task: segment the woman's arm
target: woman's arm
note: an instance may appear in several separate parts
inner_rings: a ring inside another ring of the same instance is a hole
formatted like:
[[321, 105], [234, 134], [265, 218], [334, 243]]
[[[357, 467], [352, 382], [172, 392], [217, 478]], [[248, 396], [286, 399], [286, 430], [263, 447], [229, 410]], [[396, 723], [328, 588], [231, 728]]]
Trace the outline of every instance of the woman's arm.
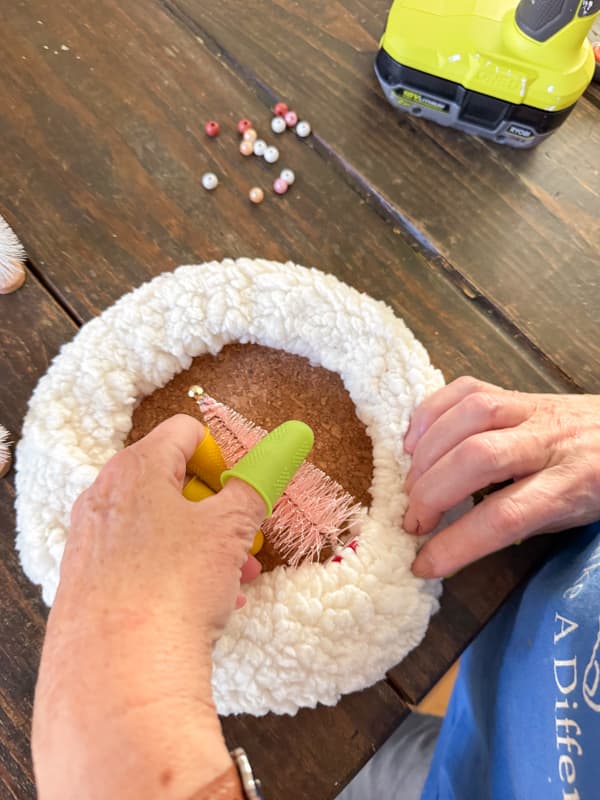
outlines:
[[[181, 496], [186, 463], [204, 434], [201, 424], [182, 414], [163, 423], [142, 440], [115, 456], [74, 506], [56, 602], [50, 614], [35, 697], [32, 746], [40, 800], [98, 799], [188, 800], [233, 768], [211, 696], [211, 650], [235, 607], [241, 603], [240, 582], [256, 576], [261, 566], [246, 554], [266, 511], [262, 499], [244, 483], [232, 479], [217, 496], [195, 505]], [[237, 795], [225, 792], [223, 800]], [[228, 779], [238, 785], [233, 772]]]

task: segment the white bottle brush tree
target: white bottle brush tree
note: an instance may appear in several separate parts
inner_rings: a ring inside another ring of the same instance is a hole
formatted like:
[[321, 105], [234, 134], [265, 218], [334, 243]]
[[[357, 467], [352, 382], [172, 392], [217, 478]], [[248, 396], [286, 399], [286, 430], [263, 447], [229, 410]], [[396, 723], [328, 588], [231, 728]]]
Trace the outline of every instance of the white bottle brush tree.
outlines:
[[24, 249], [14, 232], [1, 215], [0, 218], [0, 294], [7, 294], [15, 291], [23, 285], [26, 275], [24, 263], [26, 256]]
[[0, 478], [4, 477], [9, 470], [11, 466], [10, 435], [8, 431], [0, 424]]

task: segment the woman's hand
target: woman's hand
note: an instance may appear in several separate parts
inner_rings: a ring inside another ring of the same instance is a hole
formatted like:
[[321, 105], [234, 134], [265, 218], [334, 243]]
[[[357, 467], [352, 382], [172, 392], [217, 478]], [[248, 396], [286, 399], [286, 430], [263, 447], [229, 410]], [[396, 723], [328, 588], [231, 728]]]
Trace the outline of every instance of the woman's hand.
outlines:
[[204, 428], [192, 418], [180, 414], [160, 425], [141, 441], [119, 453], [103, 468], [95, 482], [74, 505], [57, 598], [49, 618], [34, 707], [33, 753], [40, 800], [80, 798], [177, 798], [188, 797], [231, 765], [211, 696], [211, 649], [239, 600], [240, 581], [257, 576], [261, 565], [247, 554], [266, 512], [262, 498], [244, 483], [233, 478], [219, 494], [196, 505], [181, 496], [187, 461], [204, 435]]
[[413, 563], [413, 572], [420, 577], [439, 577], [447, 575], [483, 556], [517, 541], [542, 532], [555, 532], [600, 519], [600, 397], [593, 395], [549, 395], [512, 392], [469, 377], [456, 380], [432, 395], [415, 411], [405, 441], [405, 450], [412, 455], [412, 465], [405, 482], [409, 501], [403, 527], [410, 533], [419, 535], [432, 532], [444, 512], [474, 492], [490, 484], [513, 480], [511, 484], [492, 494], [425, 544]]

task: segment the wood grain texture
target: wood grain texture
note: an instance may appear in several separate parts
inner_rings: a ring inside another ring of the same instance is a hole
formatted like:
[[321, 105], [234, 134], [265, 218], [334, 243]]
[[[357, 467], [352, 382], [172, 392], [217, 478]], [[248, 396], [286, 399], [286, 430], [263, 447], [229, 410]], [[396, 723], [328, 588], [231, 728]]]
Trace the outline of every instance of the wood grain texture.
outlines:
[[[465, 372], [522, 389], [569, 388], [547, 361], [524, 354], [518, 330], [501, 330], [493, 311], [465, 286], [449, 286], [435, 261], [428, 258], [400, 228], [390, 226], [346, 184], [327, 160], [291, 134], [281, 141], [281, 164], [293, 167], [299, 176], [293, 190], [280, 199], [270, 194], [260, 208], [249, 204], [245, 193], [253, 183], [267, 184], [277, 172], [257, 159], [242, 159], [232, 124], [244, 112], [265, 130], [271, 116], [267, 108], [223, 62], [158, 7], [142, 8], [136, 3], [60, 1], [49, 8], [42, 0], [30, 0], [22, 6], [4, 7], [2, 22], [14, 45], [0, 52], [0, 142], [13, 156], [0, 175], [0, 195], [34, 262], [74, 314], [86, 320], [131, 287], [177, 264], [238, 255], [259, 256], [315, 265], [392, 306], [418, 336], [449, 379]], [[210, 196], [199, 186], [199, 177], [209, 168], [221, 174], [221, 186]], [[206, 118], [219, 116], [224, 132], [217, 140], [208, 140], [202, 129]]]
[[205, 3], [201, 0], [163, 0], [180, 21], [221, 48], [230, 65], [252, 75], [267, 97], [285, 99], [313, 124], [316, 135], [313, 146], [337, 162], [353, 184], [357, 184], [381, 206], [382, 212], [411, 227], [465, 279], [523, 331], [530, 340], [589, 391], [600, 389], [600, 374], [594, 365], [600, 359], [600, 343], [596, 335], [600, 303], [598, 264], [600, 257], [600, 169], [596, 158], [600, 148], [600, 115], [597, 105], [583, 97], [565, 125], [534, 151], [516, 151], [403, 115], [397, 117], [382, 95], [373, 74], [373, 62], [391, 0], [298, 3], [292, 0]]
[[408, 713], [408, 709], [387, 683], [381, 682], [366, 692], [354, 693], [343, 697], [335, 708], [301, 709], [295, 717], [268, 715], [260, 720], [244, 715], [224, 720], [225, 735], [230, 747], [243, 741], [257, 775], [263, 780], [266, 798], [270, 800], [333, 800], [359, 769], [376, 751]]
[[[312, 146], [289, 135], [281, 142], [282, 166], [292, 166], [299, 176], [294, 189], [281, 199], [268, 193], [263, 207], [252, 207], [245, 198], [250, 185], [270, 182], [277, 172], [256, 159], [241, 162], [232, 125], [241, 113], [253, 117], [264, 130], [269, 122], [267, 94], [228, 64], [218, 48], [153, 4], [59, 0], [51, 5], [41, 0], [27, 0], [0, 8], [1, 29], [12, 45], [0, 51], [0, 143], [7, 154], [0, 177], [0, 208], [17, 231], [52, 291], [77, 319], [89, 319], [131, 287], [178, 263], [245, 254], [316, 265], [389, 304], [405, 319], [449, 379], [467, 372], [516, 388], [561, 391], [570, 387], [549, 361], [529, 349], [517, 329], [504, 324], [502, 315], [456, 274], [446, 280], [444, 260], [426, 256], [400, 225], [392, 226], [382, 219], [381, 188], [365, 189], [365, 164], [389, 164], [390, 136], [383, 127], [374, 139], [365, 135], [373, 100], [354, 99], [339, 117], [338, 126], [356, 116], [355, 134], [363, 136], [364, 152], [335, 152], [323, 137]], [[297, 718], [232, 719], [225, 723], [230, 741], [248, 748], [273, 799], [334, 795], [335, 783], [347, 780], [405, 713], [405, 707], [384, 683], [331, 709], [304, 712]], [[467, 232], [478, 238], [480, 252], [500, 269], [504, 264], [498, 230], [516, 179], [495, 150], [473, 143], [486, 182], [506, 192], [487, 239], [481, 191], [470, 197], [466, 179], [475, 180], [473, 167], [463, 164], [471, 149], [455, 155], [411, 123], [401, 122], [396, 130], [414, 150], [411, 156], [400, 148], [399, 169], [408, 172], [400, 187], [403, 202], [428, 206], [428, 227], [411, 211], [406, 213], [433, 242], [429, 225], [441, 239], [456, 223], [462, 202], [462, 221], [454, 233], [468, 254]], [[7, 617], [0, 666], [6, 687], [0, 701], [0, 785], [10, 797], [33, 797], [26, 738], [32, 690], [43, 626], [43, 610], [18, 568], [12, 547], [12, 519], [5, 516], [8, 527], [0, 549], [0, 610]], [[431, 685], [541, 554], [532, 547], [490, 558], [490, 566], [452, 579], [432, 634], [394, 681], [406, 697], [416, 697]], [[5, 421], [16, 431], [35, 378], [45, 369], [49, 356], [75, 328], [55, 307], [33, 284], [10, 298], [10, 314], [0, 316], [4, 347], [2, 358]], [[299, 23], [285, 70], [295, 80], [297, 98], [317, 88], [311, 71], [346, 28], [345, 10], [335, 6], [325, 12], [319, 51]], [[220, 173], [222, 186], [211, 196], [200, 189], [199, 178], [208, 168]], [[371, 38], [357, 22], [350, 30], [366, 67]], [[280, 48], [278, 21], [282, 6], [272, 6], [265, 35]], [[220, 118], [224, 133], [216, 140], [206, 140], [202, 125], [210, 117]], [[245, 39], [243, 7], [229, 8], [229, 23]], [[342, 47], [335, 72], [343, 88], [349, 73]], [[445, 180], [432, 190], [431, 163], [445, 170]], [[522, 242], [537, 208], [532, 199], [531, 215], [514, 236]], [[371, 115], [370, 137], [387, 115], [380, 109]], [[360, 201], [347, 176], [352, 172], [352, 185], [361, 185], [370, 202]], [[576, 223], [566, 245], [558, 236], [557, 251], [580, 237]], [[294, 62], [296, 34], [304, 44], [303, 57]], [[303, 107], [320, 129], [318, 113], [307, 101]], [[539, 220], [539, 237], [547, 241], [547, 217]], [[530, 289], [527, 279], [519, 287], [517, 306]], [[445, 192], [448, 218], [441, 216], [439, 195]], [[2, 482], [3, 504], [10, 501], [10, 483]], [[283, 767], [298, 751], [303, 754], [294, 767]], [[393, 201], [389, 215], [398, 218], [400, 203]], [[575, 380], [585, 383], [586, 371], [574, 371]], [[331, 75], [323, 73], [320, 86], [331, 83]], [[555, 295], [543, 299], [561, 308]], [[323, 794], [309, 791], [316, 781]], [[583, 147], [584, 166], [592, 160]], [[22, 352], [15, 362], [9, 350]]]
[[[22, 573], [14, 546], [14, 472], [0, 481], [0, 797], [4, 800], [27, 800], [35, 798], [29, 750], [29, 735], [33, 693], [45, 623], [46, 612], [37, 588], [31, 585]], [[0, 420], [10, 431], [15, 442], [18, 438], [28, 398], [35, 384], [63, 342], [72, 336], [76, 327], [30, 275], [25, 286], [13, 295], [0, 297]]]

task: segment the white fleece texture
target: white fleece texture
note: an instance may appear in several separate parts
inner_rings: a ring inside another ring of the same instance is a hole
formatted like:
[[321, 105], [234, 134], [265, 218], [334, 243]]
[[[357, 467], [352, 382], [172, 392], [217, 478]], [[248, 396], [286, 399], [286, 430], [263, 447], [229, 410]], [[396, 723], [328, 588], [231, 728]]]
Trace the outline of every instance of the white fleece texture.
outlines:
[[217, 354], [226, 343], [251, 342], [296, 354], [340, 375], [372, 440], [374, 470], [371, 505], [362, 520], [356, 553], [345, 547], [342, 561], [274, 569], [246, 587], [247, 605], [233, 616], [214, 653], [214, 694], [219, 713], [294, 713], [301, 707], [336, 703], [340, 695], [372, 685], [422, 640], [431, 614], [437, 610], [441, 583], [414, 578], [410, 570], [417, 542], [400, 528], [407, 501], [402, 489], [409, 462], [402, 446], [412, 411], [423, 398], [444, 383], [440, 372], [432, 367], [424, 347], [387, 306], [314, 269], [262, 260], [241, 259], [184, 266], [140, 286], [86, 325], [62, 349], [33, 392], [17, 453], [17, 545], [25, 572], [33, 582], [42, 585], [44, 601], [50, 605], [55, 597], [71, 507], [78, 495], [93, 482], [101, 467], [121, 448], [130, 429], [135, 404], [189, 366], [195, 355]]

